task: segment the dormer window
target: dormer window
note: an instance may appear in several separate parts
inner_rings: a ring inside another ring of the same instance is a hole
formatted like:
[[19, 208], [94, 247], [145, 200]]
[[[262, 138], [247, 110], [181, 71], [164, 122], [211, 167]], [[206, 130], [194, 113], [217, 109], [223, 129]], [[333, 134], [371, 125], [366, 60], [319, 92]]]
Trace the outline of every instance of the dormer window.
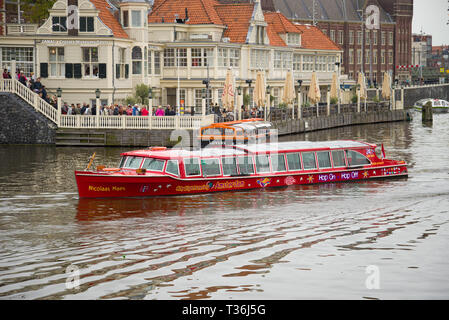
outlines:
[[52, 19], [52, 31], [55, 32], [67, 32], [67, 17], [65, 16], [53, 16]]
[[287, 36], [287, 41], [288, 45], [297, 46], [301, 45], [300, 44], [300, 34], [298, 33], [288, 33]]
[[82, 32], [94, 32], [94, 17], [80, 17], [80, 27], [79, 31]]
[[128, 28], [129, 26], [129, 11], [125, 10], [124, 12], [123, 10], [123, 26], [124, 28]]
[[256, 44], [264, 44], [265, 34], [265, 27], [261, 26], [256, 26]]

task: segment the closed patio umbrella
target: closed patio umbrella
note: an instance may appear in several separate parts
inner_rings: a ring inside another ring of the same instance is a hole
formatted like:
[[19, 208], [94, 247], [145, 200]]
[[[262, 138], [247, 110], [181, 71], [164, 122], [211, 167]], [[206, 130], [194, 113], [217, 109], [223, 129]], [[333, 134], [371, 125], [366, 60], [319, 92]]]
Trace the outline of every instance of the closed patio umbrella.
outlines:
[[266, 99], [264, 74], [261, 70], [257, 73], [254, 94], [254, 99], [257, 106], [260, 107], [265, 105], [265, 101]]
[[312, 73], [312, 74], [310, 86], [308, 94], [308, 97], [312, 103], [313, 104], [315, 104], [319, 102], [321, 98], [321, 94], [317, 77], [315, 72]]
[[222, 96], [222, 102], [227, 111], [235, 109], [234, 108], [234, 98], [235, 94], [234, 85], [234, 80], [232, 70], [228, 69], [224, 86]]
[[330, 92], [330, 98], [338, 98], [337, 83], [337, 75], [335, 72], [332, 77], [332, 80]]
[[389, 99], [391, 95], [391, 87], [390, 76], [386, 73], [384, 73], [383, 81], [382, 86], [382, 97], [386, 99]]
[[294, 83], [293, 76], [291, 71], [288, 71], [286, 77], [284, 84], [284, 89], [282, 97], [282, 101], [286, 104], [288, 105], [292, 105], [292, 118], [294, 118], [294, 112], [293, 103], [296, 96], [295, 93]]
[[365, 77], [363, 73], [359, 73], [358, 79], [358, 83], [360, 90], [360, 98], [366, 100], [367, 98], [367, 90], [365, 81]]

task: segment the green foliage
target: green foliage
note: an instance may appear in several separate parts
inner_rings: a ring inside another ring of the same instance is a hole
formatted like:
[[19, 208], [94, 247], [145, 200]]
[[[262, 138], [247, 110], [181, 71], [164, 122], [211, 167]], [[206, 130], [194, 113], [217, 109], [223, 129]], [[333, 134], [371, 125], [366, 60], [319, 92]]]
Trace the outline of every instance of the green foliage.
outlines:
[[309, 101], [305, 102], [302, 106], [303, 108], [308, 107], [310, 107], [310, 102]]
[[33, 23], [42, 24], [49, 16], [49, 9], [51, 9], [56, 1], [57, 0], [21, 0], [21, 9], [24, 11], [23, 15], [26, 21]]
[[137, 98], [133, 96], [130, 96], [126, 97], [124, 101], [126, 105], [133, 105], [137, 104]]
[[358, 99], [357, 95], [353, 95], [351, 99], [351, 101], [353, 104], [357, 103]]
[[372, 100], [374, 101], [372, 102], [379, 103], [380, 101], [380, 99], [376, 96], [374, 96]]
[[136, 100], [143, 104], [148, 104], [145, 102], [148, 102], [149, 90], [149, 86], [146, 85], [142, 83], [142, 84], [137, 85], [135, 89], [135, 96]]
[[243, 103], [245, 106], [249, 106], [250, 104], [250, 100], [251, 98], [249, 94], [245, 94], [243, 97]]
[[330, 99], [330, 104], [334, 105], [337, 104], [338, 104], [338, 98], [334, 98], [336, 97]]
[[279, 102], [279, 108], [287, 108], [288, 105], [285, 103], [281, 102], [280, 104]]

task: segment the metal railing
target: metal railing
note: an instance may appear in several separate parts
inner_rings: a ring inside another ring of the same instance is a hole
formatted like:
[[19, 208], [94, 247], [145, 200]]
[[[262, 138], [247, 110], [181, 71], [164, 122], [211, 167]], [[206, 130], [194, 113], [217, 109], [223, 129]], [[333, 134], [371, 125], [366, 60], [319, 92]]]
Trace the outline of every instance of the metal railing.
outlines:
[[7, 92], [15, 94], [22, 98], [38, 112], [45, 116], [61, 128], [88, 129], [176, 129], [195, 129], [212, 124], [214, 121], [214, 115], [198, 116], [139, 116], [117, 115], [66, 115], [60, 114], [56, 108], [42, 99], [34, 92], [16, 80], [10, 79], [0, 79], [0, 92]]

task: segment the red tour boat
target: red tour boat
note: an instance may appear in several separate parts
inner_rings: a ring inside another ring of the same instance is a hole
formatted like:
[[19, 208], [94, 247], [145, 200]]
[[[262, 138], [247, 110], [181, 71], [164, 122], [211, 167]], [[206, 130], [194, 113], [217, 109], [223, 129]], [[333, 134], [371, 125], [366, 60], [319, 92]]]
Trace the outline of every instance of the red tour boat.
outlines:
[[385, 159], [382, 145], [382, 158], [375, 154], [376, 144], [352, 141], [310, 142], [302, 141], [247, 145], [213, 146], [197, 150], [171, 149], [156, 147], [123, 153], [118, 169], [98, 166], [95, 171], [88, 171], [92, 161], [85, 171], [74, 171], [80, 198], [121, 197], [140, 197], [204, 193], [296, 185], [356, 181], [381, 178], [404, 177], [408, 176], [407, 165], [404, 161]]

